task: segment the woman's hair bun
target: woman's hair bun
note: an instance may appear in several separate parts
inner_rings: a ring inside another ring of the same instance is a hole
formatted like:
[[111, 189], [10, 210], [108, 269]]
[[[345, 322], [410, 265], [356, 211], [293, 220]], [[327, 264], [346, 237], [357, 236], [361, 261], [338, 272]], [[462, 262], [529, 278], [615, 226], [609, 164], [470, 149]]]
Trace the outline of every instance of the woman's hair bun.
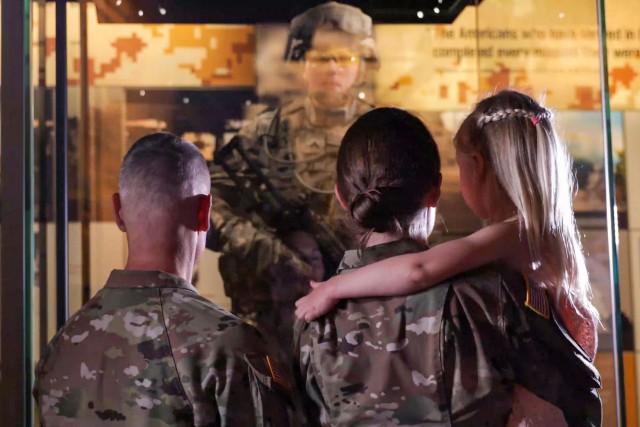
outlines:
[[389, 220], [384, 194], [379, 189], [369, 189], [356, 195], [350, 205], [350, 213], [352, 217], [358, 225], [365, 229], [372, 229], [377, 232], [386, 232]]
[[407, 235], [415, 216], [422, 208], [426, 196], [432, 188], [438, 188], [440, 179], [440, 159], [436, 144], [431, 134], [419, 118], [403, 110], [388, 107], [375, 109], [360, 116], [347, 131], [340, 145], [337, 161], [337, 190], [343, 200], [348, 203], [347, 210], [354, 225], [361, 231]]

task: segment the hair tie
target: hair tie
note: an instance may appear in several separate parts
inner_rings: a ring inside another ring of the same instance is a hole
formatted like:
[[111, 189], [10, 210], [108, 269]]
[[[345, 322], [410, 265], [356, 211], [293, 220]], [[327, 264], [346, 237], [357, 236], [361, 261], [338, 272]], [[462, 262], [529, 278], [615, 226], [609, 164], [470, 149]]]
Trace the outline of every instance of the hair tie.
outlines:
[[530, 119], [534, 126], [538, 124], [540, 121], [541, 120], [537, 117], [539, 116], [532, 116]]
[[370, 188], [372, 189], [368, 189], [362, 193], [361, 194], [369, 197], [370, 198], [374, 198], [374, 196], [378, 198], [381, 196], [381, 193], [378, 189], [374, 188]]

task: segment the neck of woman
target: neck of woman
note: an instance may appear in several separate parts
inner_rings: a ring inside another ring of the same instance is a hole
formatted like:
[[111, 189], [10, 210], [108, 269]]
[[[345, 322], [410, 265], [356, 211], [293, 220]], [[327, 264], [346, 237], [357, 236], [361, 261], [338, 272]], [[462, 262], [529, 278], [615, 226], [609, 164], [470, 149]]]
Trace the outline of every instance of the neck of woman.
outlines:
[[393, 233], [381, 233], [373, 232], [370, 236], [365, 247], [369, 247], [381, 244], [387, 243], [401, 239], [402, 237], [401, 235]]

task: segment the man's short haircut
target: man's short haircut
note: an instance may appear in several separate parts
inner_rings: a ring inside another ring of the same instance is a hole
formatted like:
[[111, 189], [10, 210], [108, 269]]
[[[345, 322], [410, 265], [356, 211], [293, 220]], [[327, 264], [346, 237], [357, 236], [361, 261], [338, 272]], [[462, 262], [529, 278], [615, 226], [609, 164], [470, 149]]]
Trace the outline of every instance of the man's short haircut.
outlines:
[[155, 133], [143, 137], [133, 144], [125, 156], [120, 170], [119, 181], [119, 189], [122, 199], [134, 201], [136, 205], [144, 205], [148, 207], [165, 207], [169, 203], [197, 194], [210, 194], [210, 180], [206, 162], [196, 146], [170, 133]]

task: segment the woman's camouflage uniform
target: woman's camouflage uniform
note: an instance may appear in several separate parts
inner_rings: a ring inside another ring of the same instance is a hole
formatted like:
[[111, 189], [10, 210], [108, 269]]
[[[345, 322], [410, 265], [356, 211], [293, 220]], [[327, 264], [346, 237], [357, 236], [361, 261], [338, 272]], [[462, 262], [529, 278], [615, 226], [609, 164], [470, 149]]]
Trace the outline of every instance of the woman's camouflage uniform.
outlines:
[[[295, 345], [299, 387], [306, 391], [307, 405], [312, 417], [324, 425], [383, 425], [494, 426], [505, 425], [511, 413], [513, 388], [516, 383], [563, 411], [569, 426], [599, 426], [601, 422], [600, 377], [586, 354], [570, 337], [554, 315], [543, 291], [534, 284], [526, 284], [520, 275], [491, 267], [459, 276], [430, 289], [405, 297], [371, 298], [345, 301], [329, 314], [313, 322], [296, 324]], [[340, 268], [342, 273], [393, 256], [425, 250], [412, 240], [401, 240], [365, 249], [360, 255], [355, 251], [347, 252]]]

